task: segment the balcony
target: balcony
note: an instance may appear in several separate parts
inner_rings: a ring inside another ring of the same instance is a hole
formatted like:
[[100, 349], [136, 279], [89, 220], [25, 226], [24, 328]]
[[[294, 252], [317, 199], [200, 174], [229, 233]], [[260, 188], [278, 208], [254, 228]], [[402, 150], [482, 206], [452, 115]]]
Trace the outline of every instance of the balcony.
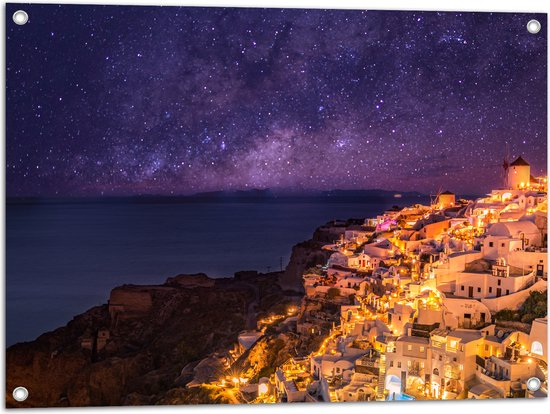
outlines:
[[461, 371], [459, 367], [455, 366], [445, 365], [443, 374], [444, 378], [451, 380], [460, 380], [461, 378]]
[[379, 366], [379, 358], [361, 358], [356, 361], [356, 366], [361, 366], [365, 367], [378, 368]]
[[446, 345], [447, 344], [443, 341], [438, 341], [433, 339], [432, 338], [431, 343], [432, 348], [444, 349]]
[[421, 378], [425, 377], [424, 376], [424, 368], [423, 368], [420, 366], [412, 366], [408, 368], [408, 375], [411, 376], [415, 376]]
[[485, 368], [486, 363], [486, 359], [478, 355], [476, 355], [476, 363], [479, 367], [484, 368]]
[[476, 369], [476, 376], [480, 381], [497, 389], [500, 394], [505, 395], [509, 392], [511, 384], [510, 380], [503, 377], [490, 372], [477, 364]]
[[450, 380], [455, 380], [459, 381], [461, 376], [461, 374], [456, 372], [447, 372], [449, 373], [445, 373], [444, 378]]
[[486, 379], [488, 379], [486, 378], [493, 380], [490, 382], [510, 381], [510, 380], [505, 373], [501, 370], [497, 370], [491, 371], [490, 369], [486, 369], [483, 365], [477, 364], [476, 369], [476, 371], [480, 374]]

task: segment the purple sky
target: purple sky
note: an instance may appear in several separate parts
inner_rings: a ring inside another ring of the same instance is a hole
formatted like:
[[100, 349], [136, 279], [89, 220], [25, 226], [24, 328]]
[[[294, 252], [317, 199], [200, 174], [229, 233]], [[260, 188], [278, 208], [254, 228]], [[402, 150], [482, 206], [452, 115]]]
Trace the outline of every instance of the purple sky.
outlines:
[[[19, 27], [10, 20], [16, 5], [8, 5], [7, 14], [7, 196], [39, 195], [43, 196], [153, 194], [185, 194], [203, 191], [275, 187], [298, 189], [382, 189], [431, 193], [443, 188], [466, 194], [483, 193], [499, 185], [506, 142], [512, 157], [523, 155], [536, 173], [546, 173], [546, 16], [529, 14], [348, 11], [47, 5], [25, 5], [31, 22]], [[537, 36], [527, 33], [526, 22], [532, 18], [540, 19], [543, 29]]]

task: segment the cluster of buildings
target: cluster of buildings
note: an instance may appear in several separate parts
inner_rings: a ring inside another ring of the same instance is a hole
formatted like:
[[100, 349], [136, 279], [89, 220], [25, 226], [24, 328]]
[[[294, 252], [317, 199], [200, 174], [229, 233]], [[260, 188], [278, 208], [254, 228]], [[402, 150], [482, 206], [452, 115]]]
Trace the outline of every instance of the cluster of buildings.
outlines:
[[[547, 389], [547, 316], [522, 314], [521, 305], [536, 292], [547, 292], [547, 177], [532, 177], [529, 164], [521, 157], [509, 165], [505, 187], [474, 201], [457, 199], [452, 192], [441, 192], [431, 204], [391, 209], [359, 225], [335, 225], [335, 241], [322, 247], [331, 253], [327, 265], [313, 269], [303, 276], [305, 295], [297, 323], [297, 333], [324, 336], [318, 350], [278, 368], [272, 380], [278, 401], [367, 401], [374, 400], [496, 398], [546, 396]], [[532, 391], [526, 388], [526, 381], [536, 376], [542, 384], [540, 390]], [[339, 309], [337, 318], [331, 317], [329, 310], [335, 306]], [[512, 319], [501, 318], [503, 311], [518, 316]]]

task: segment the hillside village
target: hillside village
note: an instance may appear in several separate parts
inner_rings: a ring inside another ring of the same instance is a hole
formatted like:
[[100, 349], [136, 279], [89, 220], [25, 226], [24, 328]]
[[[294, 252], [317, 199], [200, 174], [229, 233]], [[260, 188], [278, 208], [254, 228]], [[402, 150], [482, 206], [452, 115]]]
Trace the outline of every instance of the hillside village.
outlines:
[[[24, 382], [31, 392], [25, 403], [16, 402], [7, 392], [7, 406], [27, 407], [225, 403], [330, 402], [547, 397], [547, 295], [547, 177], [533, 177], [529, 164], [521, 157], [508, 165], [504, 187], [475, 200], [464, 200], [449, 191], [441, 192], [427, 205], [388, 208], [376, 217], [329, 222], [316, 230], [311, 240], [295, 245], [286, 271], [261, 274], [255, 271], [237, 272], [233, 278], [210, 278], [204, 274], [170, 276], [162, 285], [125, 285], [113, 288], [108, 302], [73, 318], [66, 326], [44, 334], [32, 342], [17, 344], [7, 349], [8, 390]], [[540, 389], [527, 389], [527, 380], [539, 379]], [[301, 285], [302, 293], [283, 285], [290, 280]]]
[[[430, 205], [415, 205], [403, 208], [395, 207], [361, 223], [331, 221], [322, 230], [330, 233], [334, 241], [321, 248], [331, 256], [326, 264], [310, 268], [303, 275], [304, 296], [299, 304], [288, 306], [285, 312], [269, 315], [258, 321], [258, 329], [243, 332], [225, 364], [225, 375], [202, 383], [191, 383], [188, 387], [201, 386], [225, 396], [228, 401], [237, 403], [399, 400], [517, 398], [531, 398], [547, 396], [547, 177], [534, 177], [527, 162], [520, 157], [506, 167], [505, 186], [473, 201], [458, 199], [451, 191], [440, 192]], [[540, 390], [531, 391], [526, 388], [526, 380], [538, 377], [542, 384]], [[266, 357], [272, 361], [276, 366], [265, 366]]]

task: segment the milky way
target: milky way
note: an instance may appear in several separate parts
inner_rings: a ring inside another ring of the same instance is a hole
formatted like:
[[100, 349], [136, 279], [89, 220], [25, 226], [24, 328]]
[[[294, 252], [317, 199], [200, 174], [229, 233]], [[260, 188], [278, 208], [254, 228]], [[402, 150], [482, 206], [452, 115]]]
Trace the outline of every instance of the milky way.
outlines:
[[[42, 196], [153, 194], [185, 194], [203, 191], [260, 188], [327, 189], [380, 189], [431, 192], [444, 188], [468, 194], [483, 193], [501, 184], [501, 165], [507, 143], [511, 157], [521, 155], [530, 162], [534, 173], [546, 173], [546, 15], [513, 14], [149, 7], [25, 5], [31, 21], [19, 27], [10, 20], [16, 5], [7, 5], [7, 192], [9, 196], [31, 195]], [[543, 30], [535, 35], [527, 33], [526, 22], [533, 17], [541, 21]]]

